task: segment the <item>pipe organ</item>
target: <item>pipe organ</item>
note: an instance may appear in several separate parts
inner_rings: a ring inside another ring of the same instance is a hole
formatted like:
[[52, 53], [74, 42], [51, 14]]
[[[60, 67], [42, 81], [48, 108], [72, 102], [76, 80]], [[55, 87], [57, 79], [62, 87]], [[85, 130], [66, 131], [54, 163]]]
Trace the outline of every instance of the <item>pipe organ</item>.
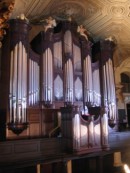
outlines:
[[[28, 41], [29, 25], [20, 21], [18, 21], [18, 25], [15, 21], [16, 20], [11, 20], [13, 21], [10, 21], [10, 47], [10, 73], [9, 96], [9, 120], [8, 127], [13, 131], [15, 131], [15, 127], [18, 128], [19, 124], [21, 127], [21, 123], [24, 127], [25, 128], [27, 128], [27, 113], [26, 115], [27, 109], [27, 74], [28, 48], [29, 46]], [[21, 133], [22, 129], [20, 128], [17, 133]], [[24, 32], [22, 32], [22, 28], [24, 24]], [[19, 30], [19, 34], [18, 32], [17, 30]], [[15, 40], [13, 39], [16, 38]]]
[[[30, 43], [28, 39], [29, 35], [30, 25], [26, 20], [16, 19], [11, 19], [10, 24], [8, 38], [10, 41], [3, 45], [3, 50], [6, 46], [8, 53], [3, 52], [2, 59], [6, 55], [9, 66], [8, 76], [2, 78], [4, 83], [7, 85], [5, 89], [1, 83], [1, 87], [5, 93], [6, 89], [6, 98], [4, 103], [5, 113], [3, 115], [7, 117], [6, 122], [7, 126], [5, 128], [6, 132], [5, 137], [7, 139], [13, 139], [31, 137], [48, 137], [50, 134], [56, 136], [60, 132], [64, 141], [64, 146], [66, 149], [74, 151], [78, 153], [94, 151], [109, 148], [108, 141], [108, 130], [109, 120], [112, 120], [115, 126], [117, 120], [115, 96], [115, 89], [113, 68], [112, 55], [114, 46], [113, 42], [108, 40], [100, 41], [97, 43], [91, 43], [83, 33], [78, 33], [77, 30], [78, 25], [72, 21], [60, 21], [55, 27], [50, 24], [45, 31], [41, 31]], [[59, 111], [61, 114], [61, 124], [57, 126]], [[3, 69], [2, 73], [3, 77], [5, 72]], [[3, 67], [5, 64], [4, 59], [3, 61]], [[1, 97], [3, 97], [3, 93], [1, 93]]]

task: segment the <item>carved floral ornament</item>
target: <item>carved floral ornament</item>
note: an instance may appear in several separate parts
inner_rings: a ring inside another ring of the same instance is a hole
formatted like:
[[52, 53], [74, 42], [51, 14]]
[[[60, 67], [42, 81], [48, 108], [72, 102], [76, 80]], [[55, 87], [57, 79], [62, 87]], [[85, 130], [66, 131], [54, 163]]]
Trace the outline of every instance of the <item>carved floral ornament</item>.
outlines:
[[14, 2], [15, 4], [14, 0], [2, 0], [4, 1], [0, 2], [0, 49], [2, 45], [2, 44], [1, 40], [2, 41], [4, 36], [6, 33], [6, 29], [8, 28], [8, 24], [7, 23], [14, 8]]

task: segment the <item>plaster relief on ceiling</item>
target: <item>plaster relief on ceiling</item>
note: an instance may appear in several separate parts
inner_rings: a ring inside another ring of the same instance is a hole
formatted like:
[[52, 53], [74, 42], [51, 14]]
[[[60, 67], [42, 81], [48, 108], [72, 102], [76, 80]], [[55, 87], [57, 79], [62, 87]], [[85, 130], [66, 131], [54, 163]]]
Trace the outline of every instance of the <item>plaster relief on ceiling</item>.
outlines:
[[125, 7], [121, 6], [111, 6], [111, 7], [110, 11], [113, 16], [114, 14], [114, 17], [122, 17], [125, 13]]
[[129, 5], [129, 10], [128, 17], [130, 17], [130, 7]]
[[85, 9], [81, 6], [79, 4], [75, 3], [72, 4], [71, 2], [67, 3], [58, 3], [60, 4], [56, 6], [56, 7], [55, 9], [53, 5], [51, 9], [50, 8], [51, 14], [51, 15], [57, 17], [55, 18], [60, 18], [62, 20], [66, 19], [67, 17], [71, 16], [76, 19], [77, 19], [81, 16], [79, 15], [84, 16], [85, 16]]

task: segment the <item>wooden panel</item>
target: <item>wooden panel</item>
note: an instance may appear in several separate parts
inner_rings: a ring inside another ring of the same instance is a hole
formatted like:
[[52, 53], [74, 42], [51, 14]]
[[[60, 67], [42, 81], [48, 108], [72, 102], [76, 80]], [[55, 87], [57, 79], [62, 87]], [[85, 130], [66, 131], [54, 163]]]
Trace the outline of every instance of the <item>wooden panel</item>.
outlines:
[[37, 113], [30, 113], [29, 116], [29, 122], [39, 122], [40, 120], [40, 114], [36, 112]]
[[16, 144], [14, 147], [14, 152], [17, 153], [27, 153], [25, 154], [32, 152], [38, 152], [38, 143], [34, 143], [36, 142], [32, 143], [31, 142], [29, 143], [24, 142], [26, 143], [22, 144], [24, 143], [20, 144]]
[[41, 113], [40, 108], [36, 107], [38, 108], [29, 108], [28, 110], [28, 114], [29, 128], [29, 136], [32, 137], [36, 137], [41, 136], [41, 128], [42, 124], [41, 117]]
[[40, 113], [40, 108], [35, 108], [37, 109], [33, 108], [29, 108], [27, 111], [28, 115], [28, 121], [31, 122], [38, 122], [42, 119], [40, 119], [41, 111]]
[[[12, 164], [12, 166], [18, 166], [18, 164], [23, 165], [30, 162], [31, 163], [35, 161], [36, 162], [40, 159], [42, 163], [43, 161], [41, 160], [45, 160], [49, 157], [55, 156], [56, 158], [56, 154], [58, 155], [61, 153], [62, 139], [54, 138], [47, 139], [47, 138], [45, 139], [38, 139], [20, 140], [12, 141], [0, 142], [0, 169], [1, 171], [1, 166], [6, 164], [6, 165], [10, 164], [8, 165]], [[16, 161], [18, 163], [15, 165]]]
[[41, 150], [44, 154], [45, 155], [51, 154], [49, 155], [54, 154], [59, 154], [61, 152], [62, 148], [62, 141], [59, 137], [59, 139], [53, 138], [49, 138], [51, 139], [47, 139], [41, 142]]
[[48, 136], [50, 131], [56, 127], [57, 125], [57, 112], [60, 110], [58, 109], [44, 109], [42, 113], [42, 135], [44, 136]]
[[40, 136], [41, 132], [40, 127], [40, 123], [30, 123], [29, 128], [29, 136], [31, 137]]
[[2, 143], [0, 146], [0, 154], [2, 155], [7, 154], [11, 154], [13, 150], [13, 146], [14, 145], [10, 144], [5, 145], [5, 143]]

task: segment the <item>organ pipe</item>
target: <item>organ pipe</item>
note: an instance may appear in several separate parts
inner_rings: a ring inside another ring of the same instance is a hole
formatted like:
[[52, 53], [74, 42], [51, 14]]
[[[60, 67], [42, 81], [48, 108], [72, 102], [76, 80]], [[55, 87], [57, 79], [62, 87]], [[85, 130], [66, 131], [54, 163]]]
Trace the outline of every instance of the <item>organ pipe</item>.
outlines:
[[10, 91], [9, 95], [10, 105], [10, 114], [9, 121], [12, 122], [13, 120], [13, 51], [11, 51], [10, 65]]

